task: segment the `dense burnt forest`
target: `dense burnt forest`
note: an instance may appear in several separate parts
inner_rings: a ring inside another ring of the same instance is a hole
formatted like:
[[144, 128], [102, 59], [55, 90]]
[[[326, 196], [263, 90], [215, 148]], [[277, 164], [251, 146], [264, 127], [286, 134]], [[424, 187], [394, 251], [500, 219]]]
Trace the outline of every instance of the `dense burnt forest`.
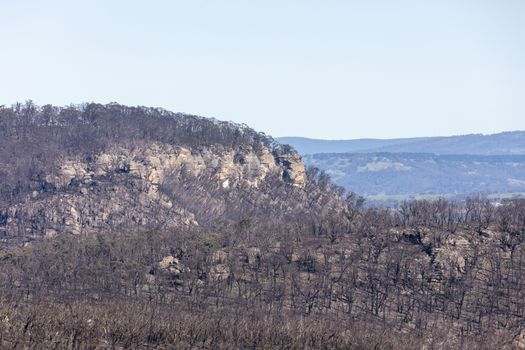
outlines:
[[[0, 226], [15, 218], [19, 226], [6, 226], [5, 234], [33, 239], [9, 241], [0, 251], [0, 345], [4, 348], [76, 349], [219, 348], [314, 349], [525, 348], [525, 243], [525, 201], [516, 199], [494, 204], [483, 198], [470, 198], [463, 202], [437, 201], [409, 201], [396, 209], [366, 208], [361, 197], [333, 185], [326, 174], [312, 167], [305, 172], [305, 183], [298, 187], [284, 178], [282, 172], [270, 173], [256, 186], [243, 183], [228, 188], [215, 184], [215, 177], [206, 172], [198, 176], [178, 174], [157, 185], [159, 191], [194, 213], [198, 224], [177, 226], [139, 226], [134, 220], [125, 225], [46, 236], [39, 234], [38, 222], [27, 228], [25, 215], [7, 215], [13, 203], [35, 201], [42, 196], [71, 195], [80, 191], [74, 178], [59, 188], [50, 188], [45, 176], [64, 157], [90, 157], [115, 143], [137, 143], [139, 139], [167, 137], [160, 141], [195, 148], [271, 148], [274, 153], [293, 152], [248, 129], [195, 117], [181, 116], [162, 111], [113, 105], [88, 105], [59, 109], [51, 108], [52, 121], [42, 123], [47, 107], [34, 107], [31, 103], [1, 110], [4, 138], [1, 143], [14, 151], [14, 159], [2, 148], [3, 211]], [[99, 179], [91, 195], [97, 200], [113, 187], [137, 186], [123, 162]], [[142, 211], [144, 219], [164, 215], [157, 207], [143, 206], [136, 200], [126, 210]], [[202, 134], [202, 122], [211, 129]], [[185, 123], [196, 124], [183, 132]], [[148, 110], [155, 117], [141, 117]], [[174, 123], [173, 135], [166, 131]]]
[[525, 232], [525, 201], [510, 201], [496, 207], [482, 199], [472, 199], [462, 206], [447, 202], [410, 202], [398, 211], [357, 207], [355, 201], [348, 203], [353, 209], [351, 224], [346, 233], [316, 232], [277, 221], [264, 225], [243, 221], [234, 226], [211, 231], [196, 228], [179, 231], [102, 233], [58, 237], [1, 253], [0, 338], [4, 348], [291, 348], [356, 348], [512, 348], [524, 346], [525, 286], [525, 253], [523, 239]]

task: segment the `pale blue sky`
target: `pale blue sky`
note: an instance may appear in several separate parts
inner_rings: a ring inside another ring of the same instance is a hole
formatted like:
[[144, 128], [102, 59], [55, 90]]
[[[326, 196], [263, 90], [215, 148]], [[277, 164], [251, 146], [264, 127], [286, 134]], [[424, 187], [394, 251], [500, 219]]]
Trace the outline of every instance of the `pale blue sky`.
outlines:
[[525, 0], [434, 0], [380, 0], [344, 1], [322, 0], [167, 1], [91, 0], [87, 1], [0, 0], [0, 105], [31, 99], [40, 104], [50, 103], [61, 105], [91, 101], [153, 106], [244, 123], [275, 136], [302, 136], [334, 139], [447, 135], [477, 132], [488, 133], [525, 128]]

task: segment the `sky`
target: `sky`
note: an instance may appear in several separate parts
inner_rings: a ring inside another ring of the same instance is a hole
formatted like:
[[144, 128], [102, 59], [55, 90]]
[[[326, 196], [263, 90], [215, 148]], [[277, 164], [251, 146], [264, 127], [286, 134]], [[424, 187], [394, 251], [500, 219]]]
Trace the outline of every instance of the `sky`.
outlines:
[[38, 104], [66, 105], [89, 102], [150, 106], [243, 123], [274, 136], [301, 136], [326, 139], [385, 138], [489, 133], [525, 129], [525, 1], [519, 0], [364, 0], [360, 1], [310, 0], [190, 1], [76, 0], [0, 0], [0, 106], [31, 99]]

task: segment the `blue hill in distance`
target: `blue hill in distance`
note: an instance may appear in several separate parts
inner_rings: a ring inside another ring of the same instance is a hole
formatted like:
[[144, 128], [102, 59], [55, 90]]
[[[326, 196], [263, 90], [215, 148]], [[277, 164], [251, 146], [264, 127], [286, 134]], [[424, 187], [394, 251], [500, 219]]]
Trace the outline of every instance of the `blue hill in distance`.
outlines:
[[377, 139], [369, 138], [346, 140], [326, 140], [301, 137], [286, 137], [276, 138], [279, 142], [292, 145], [301, 155], [323, 153], [374, 153], [378, 152], [399, 153], [430, 153], [442, 155], [447, 154], [503, 155], [525, 155], [525, 131], [509, 131], [490, 135], [476, 134], [461, 135], [457, 136], [404, 138], [392, 139]]
[[489, 135], [475, 134], [446, 137], [432, 137], [389, 139], [321, 140], [298, 137], [288, 137], [278, 138], [278, 142], [290, 144], [302, 155], [305, 163], [323, 170], [340, 186], [364, 196], [372, 203], [394, 203], [411, 198], [463, 197], [481, 194], [493, 198], [506, 198], [525, 195], [525, 131], [514, 131]]

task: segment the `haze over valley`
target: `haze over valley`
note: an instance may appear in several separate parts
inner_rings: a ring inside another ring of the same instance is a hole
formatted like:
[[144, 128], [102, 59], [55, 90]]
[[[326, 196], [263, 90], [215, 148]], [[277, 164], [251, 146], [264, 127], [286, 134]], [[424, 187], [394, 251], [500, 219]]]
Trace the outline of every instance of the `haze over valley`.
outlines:
[[447, 137], [434, 137], [384, 140], [378, 139], [367, 139], [330, 141], [293, 137], [277, 138], [281, 142], [290, 144], [302, 154], [306, 164], [318, 167], [326, 171], [337, 184], [368, 198], [370, 202], [379, 204], [396, 205], [408, 198], [437, 198], [441, 196], [460, 199], [470, 195], [484, 195], [495, 199], [515, 196], [519, 197], [525, 195], [525, 131], [515, 131], [489, 135], [470, 135]]

